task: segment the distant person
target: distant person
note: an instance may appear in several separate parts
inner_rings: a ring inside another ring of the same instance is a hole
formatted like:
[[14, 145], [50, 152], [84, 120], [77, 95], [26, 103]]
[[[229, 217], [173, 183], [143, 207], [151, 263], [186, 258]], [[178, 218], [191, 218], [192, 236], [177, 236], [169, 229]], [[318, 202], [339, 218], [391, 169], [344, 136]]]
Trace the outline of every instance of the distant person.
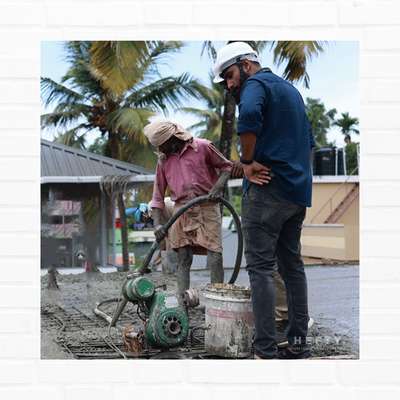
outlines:
[[130, 227], [134, 229], [140, 229], [149, 228], [153, 226], [153, 221], [151, 217], [150, 212], [149, 205], [146, 203], [141, 203], [135, 207], [131, 207], [126, 209], [126, 216], [132, 216], [135, 222]]

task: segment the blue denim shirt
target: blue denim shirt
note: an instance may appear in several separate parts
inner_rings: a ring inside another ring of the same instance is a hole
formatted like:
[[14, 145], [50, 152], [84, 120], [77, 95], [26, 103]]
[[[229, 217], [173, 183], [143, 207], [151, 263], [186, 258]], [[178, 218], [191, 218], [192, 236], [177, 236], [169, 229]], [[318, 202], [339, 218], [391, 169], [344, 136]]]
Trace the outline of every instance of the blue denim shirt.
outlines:
[[[312, 191], [311, 148], [315, 145], [310, 124], [306, 115], [303, 99], [297, 89], [288, 82], [267, 70], [262, 69], [245, 81], [241, 90], [237, 131], [239, 135], [243, 133], [254, 133], [257, 137], [254, 156], [254, 160], [264, 165], [271, 167], [274, 179], [282, 192], [282, 196], [295, 204], [310, 207]], [[244, 180], [244, 191], [248, 186], [248, 182]]]

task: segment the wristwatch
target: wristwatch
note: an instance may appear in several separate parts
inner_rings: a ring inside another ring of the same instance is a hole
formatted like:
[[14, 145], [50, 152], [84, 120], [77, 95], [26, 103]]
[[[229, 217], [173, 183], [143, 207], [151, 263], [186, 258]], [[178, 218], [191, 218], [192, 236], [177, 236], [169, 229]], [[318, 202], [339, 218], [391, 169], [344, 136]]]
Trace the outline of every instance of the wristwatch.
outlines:
[[240, 158], [240, 163], [242, 164], [249, 165], [253, 163], [253, 160], [246, 160], [242, 158]]

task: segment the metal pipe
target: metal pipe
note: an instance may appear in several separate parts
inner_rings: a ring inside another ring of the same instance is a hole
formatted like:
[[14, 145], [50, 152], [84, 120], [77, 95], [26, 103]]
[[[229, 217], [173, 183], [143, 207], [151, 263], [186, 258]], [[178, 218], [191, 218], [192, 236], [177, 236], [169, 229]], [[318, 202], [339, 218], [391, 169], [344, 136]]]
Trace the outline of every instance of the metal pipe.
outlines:
[[335, 174], [337, 177], [338, 173], [338, 148], [335, 148]]
[[110, 326], [113, 327], [114, 327], [116, 323], [123, 311], [125, 307], [128, 302], [128, 300], [124, 297], [119, 304], [117, 309], [112, 318], [110, 322]]
[[[233, 284], [236, 280], [240, 269], [243, 251], [243, 236], [240, 219], [234, 208], [228, 201], [221, 197], [219, 197], [214, 201], [221, 203], [227, 207], [231, 213], [234, 220], [238, 236], [238, 246], [234, 269], [231, 277], [228, 283]], [[210, 202], [209, 195], [204, 195], [196, 198], [190, 201], [178, 210], [163, 227], [165, 232], [166, 233], [179, 217], [189, 209], [195, 205]], [[159, 242], [155, 241], [152, 245], [143, 262], [143, 264], [138, 271], [139, 274], [143, 274], [151, 272], [148, 268], [150, 262], [155, 251], [159, 247]], [[120, 302], [116, 311], [114, 314], [110, 323], [110, 327], [114, 327], [129, 300], [123, 297]]]
[[[127, 302], [128, 301], [126, 301], [122, 308], [121, 305], [121, 299], [119, 298], [111, 298], [113, 299], [108, 299], [104, 301], [97, 303], [95, 308], [93, 310], [94, 314], [95, 314], [107, 321], [110, 325], [110, 326], [114, 327], [121, 313]], [[119, 302], [119, 306], [117, 310], [114, 314], [113, 317], [110, 316], [100, 309], [101, 306], [105, 304], [113, 303], [115, 302]], [[119, 315], [118, 313], [119, 310]]]

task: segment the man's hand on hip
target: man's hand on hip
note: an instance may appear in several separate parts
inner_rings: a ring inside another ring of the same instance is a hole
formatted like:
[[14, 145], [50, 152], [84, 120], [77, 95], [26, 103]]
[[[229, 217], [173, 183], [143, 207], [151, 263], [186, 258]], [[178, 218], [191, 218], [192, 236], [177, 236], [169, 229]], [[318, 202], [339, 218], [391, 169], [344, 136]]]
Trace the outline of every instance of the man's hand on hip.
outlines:
[[251, 182], [259, 185], [268, 184], [271, 179], [270, 172], [270, 168], [263, 165], [254, 161], [250, 164], [242, 164], [245, 177]]

